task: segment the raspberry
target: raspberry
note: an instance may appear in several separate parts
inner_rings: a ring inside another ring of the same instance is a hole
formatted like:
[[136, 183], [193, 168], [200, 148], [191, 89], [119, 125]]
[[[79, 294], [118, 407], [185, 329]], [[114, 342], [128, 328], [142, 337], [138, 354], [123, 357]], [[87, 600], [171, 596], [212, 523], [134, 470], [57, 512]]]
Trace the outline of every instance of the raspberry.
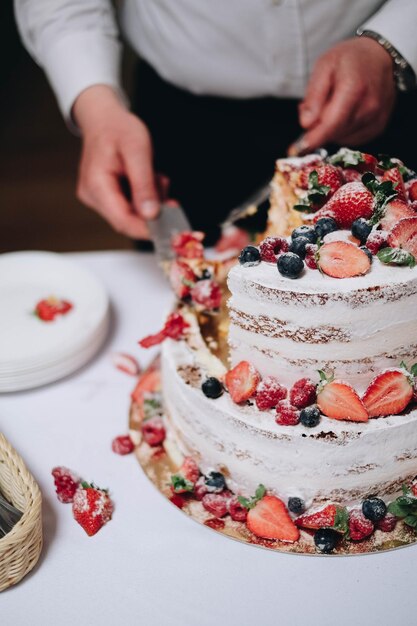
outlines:
[[152, 446], [158, 446], [164, 441], [166, 434], [162, 419], [159, 417], [155, 417], [147, 420], [143, 423], [142, 428], [142, 434], [145, 441], [148, 445]]
[[220, 518], [224, 516], [228, 513], [228, 502], [230, 499], [231, 493], [226, 491], [220, 494], [216, 494], [210, 493], [206, 494], [202, 499], [202, 503], [204, 508], [210, 513], [216, 517]]
[[193, 493], [196, 499], [200, 501], [201, 501], [206, 494], [209, 493], [209, 489], [205, 482], [205, 477], [201, 476], [195, 484]]
[[219, 308], [221, 304], [222, 295], [220, 287], [216, 282], [211, 279], [205, 279], [197, 282], [191, 290], [191, 298], [194, 303], [204, 307], [205, 309], [210, 310]]
[[69, 469], [62, 466], [53, 468], [51, 473], [54, 478], [54, 482], [58, 499], [61, 503], [69, 503], [73, 502], [74, 496], [81, 481], [80, 477], [79, 477]]
[[242, 505], [239, 501], [237, 496], [233, 496], [228, 503], [228, 510], [231, 517], [234, 521], [238, 521], [242, 522], [246, 521], [247, 516], [248, 512], [248, 509]]
[[287, 395], [287, 389], [281, 385], [276, 378], [270, 376], [267, 377], [259, 383], [256, 389], [256, 396], [255, 398], [256, 404], [259, 410], [267, 410], [275, 407], [279, 401], [285, 399]]
[[311, 380], [307, 378], [303, 378], [296, 382], [293, 386], [290, 391], [290, 401], [292, 405], [300, 409], [308, 406], [316, 402], [316, 386]]
[[276, 410], [277, 413], [276, 422], [281, 425], [297, 425], [299, 422], [299, 411], [286, 400], [283, 400], [278, 403]]
[[134, 449], [134, 445], [129, 435], [122, 435], [113, 439], [112, 444], [112, 450], [117, 454], [122, 455], [126, 455], [131, 453]]
[[355, 509], [350, 512], [349, 517], [349, 528], [350, 538], [354, 541], [358, 541], [363, 539], [371, 535], [374, 530], [374, 523], [365, 517], [360, 509]]
[[306, 252], [305, 261], [306, 265], [311, 269], [318, 269], [317, 263], [316, 260], [316, 256], [315, 256], [318, 249], [318, 245], [309, 243], [305, 247]]
[[381, 230], [376, 230], [371, 232], [366, 241], [366, 246], [370, 251], [375, 256], [379, 250], [384, 247], [388, 244], [388, 232]]
[[260, 243], [259, 249], [261, 256], [261, 260], [267, 262], [276, 263], [278, 257], [280, 253], [287, 252], [289, 248], [289, 245], [286, 239], [281, 237], [268, 237]]
[[376, 528], [384, 532], [391, 532], [395, 527], [397, 523], [397, 521], [396, 517], [392, 514], [388, 512], [385, 516], [385, 517], [378, 521], [375, 525]]

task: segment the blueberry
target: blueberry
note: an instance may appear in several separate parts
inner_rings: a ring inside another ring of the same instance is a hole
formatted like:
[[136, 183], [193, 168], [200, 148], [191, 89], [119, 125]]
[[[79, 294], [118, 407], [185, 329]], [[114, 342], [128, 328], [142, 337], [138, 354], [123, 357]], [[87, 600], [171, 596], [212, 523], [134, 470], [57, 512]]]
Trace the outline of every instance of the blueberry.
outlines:
[[222, 385], [218, 379], [214, 377], [208, 377], [202, 384], [202, 390], [206, 397], [210, 398], [215, 399], [219, 397], [223, 394], [223, 389]]
[[307, 427], [313, 427], [317, 426], [320, 421], [321, 417], [320, 411], [316, 405], [313, 405], [308, 407], [304, 408], [300, 411], [300, 423]]
[[331, 528], [321, 528], [316, 531], [314, 535], [314, 542], [319, 551], [323, 553], [331, 553], [334, 549], [338, 543], [341, 537], [338, 532]]
[[291, 235], [292, 241], [300, 237], [304, 237], [307, 238], [309, 243], [315, 243], [317, 239], [317, 235], [315, 231], [314, 227], [309, 226], [303, 225], [293, 230]]
[[220, 472], [212, 471], [205, 477], [205, 482], [206, 486], [210, 488], [210, 491], [215, 492], [213, 491], [219, 492], [223, 491], [226, 487], [226, 483], [224, 475]]
[[261, 257], [258, 248], [251, 246], [246, 246], [241, 252], [239, 258], [239, 264], [246, 266], [252, 266], [257, 265], [261, 262]]
[[303, 236], [299, 236], [291, 242], [289, 247], [289, 251], [294, 253], [298, 255], [302, 259], [304, 259], [306, 254], [306, 247], [310, 242], [308, 238]]
[[324, 217], [319, 219], [315, 225], [315, 230], [317, 238], [323, 239], [326, 235], [332, 232], [339, 230], [339, 227], [337, 223], [333, 218], [329, 217]]
[[304, 267], [304, 263], [302, 259], [296, 254], [292, 252], [288, 252], [279, 256], [277, 263], [278, 271], [284, 276], [293, 279], [298, 278], [302, 271]]
[[373, 522], [377, 522], [384, 518], [387, 512], [387, 508], [385, 502], [381, 499], [376, 497], [366, 498], [362, 504], [362, 511], [365, 517]]
[[361, 245], [365, 244], [366, 241], [372, 229], [372, 225], [369, 224], [368, 221], [363, 218], [359, 218], [354, 220], [352, 224], [351, 229], [352, 234], [355, 238], [359, 239]]
[[373, 259], [373, 256], [370, 250], [365, 246], [361, 246], [360, 249], [364, 251], [367, 255], [371, 263], [372, 263]]
[[298, 515], [303, 513], [305, 510], [305, 504], [303, 500], [301, 498], [297, 497], [289, 497], [287, 505], [288, 505], [288, 509], [293, 513]]
[[212, 273], [206, 267], [202, 272], [200, 276], [199, 275], [198, 280], [204, 280], [211, 279], [212, 277]]

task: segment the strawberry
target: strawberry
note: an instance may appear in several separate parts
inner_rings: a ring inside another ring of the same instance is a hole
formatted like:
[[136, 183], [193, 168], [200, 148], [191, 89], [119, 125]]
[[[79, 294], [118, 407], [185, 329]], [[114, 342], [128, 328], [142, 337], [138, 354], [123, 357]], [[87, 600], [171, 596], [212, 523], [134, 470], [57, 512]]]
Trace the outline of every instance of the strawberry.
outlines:
[[220, 518], [225, 516], [228, 512], [228, 504], [231, 497], [231, 492], [226, 491], [217, 494], [215, 493], [208, 493], [202, 497], [202, 504], [205, 509], [210, 513], [216, 517]]
[[345, 147], [338, 149], [340, 150], [328, 159], [330, 163], [341, 166], [342, 168], [351, 169], [362, 173], [365, 172], [375, 172], [378, 162], [376, 158], [371, 154], [353, 150]]
[[169, 272], [169, 280], [176, 296], [180, 299], [187, 297], [190, 294], [191, 288], [195, 283], [197, 279], [196, 275], [187, 263], [175, 259], [171, 264]]
[[346, 183], [351, 182], [360, 182], [362, 177], [362, 173], [357, 170], [351, 168], [347, 168], [342, 170], [343, 176], [345, 180]]
[[74, 306], [68, 301], [59, 299], [52, 296], [38, 302], [35, 308], [34, 314], [41, 320], [47, 322], [54, 321], [57, 315], [64, 315], [68, 313]]
[[117, 369], [129, 375], [133, 376], [137, 376], [140, 372], [140, 367], [136, 359], [132, 356], [128, 354], [124, 353], [114, 353], [112, 356], [113, 364]]
[[369, 235], [366, 241], [366, 246], [370, 252], [375, 256], [379, 250], [384, 247], [388, 246], [388, 233], [383, 230], [373, 230]]
[[161, 382], [160, 370], [154, 369], [145, 372], [140, 378], [134, 390], [131, 395], [132, 400], [138, 404], [142, 405], [147, 394], [152, 393], [160, 389]]
[[415, 217], [416, 214], [412, 207], [403, 200], [395, 198], [387, 203], [385, 210], [384, 215], [380, 222], [380, 225], [383, 230], [388, 231], [392, 229], [399, 221], [401, 219], [411, 217]]
[[202, 306], [206, 310], [218, 309], [221, 304], [222, 295], [220, 285], [211, 279], [205, 279], [197, 282], [192, 288], [190, 293], [193, 303]]
[[112, 444], [112, 451], [120, 455], [126, 455], [131, 453], [134, 449], [134, 445], [132, 440], [129, 435], [122, 435], [113, 439]]
[[75, 474], [72, 470], [62, 466], [53, 468], [51, 473], [54, 478], [54, 482], [58, 499], [61, 503], [68, 503], [73, 502], [74, 496], [78, 488], [81, 481], [80, 477]]
[[191, 231], [184, 231], [173, 236], [171, 244], [173, 250], [178, 257], [190, 259], [202, 259], [204, 255], [204, 249], [202, 244], [205, 234], [198, 231], [189, 232]]
[[143, 438], [149, 446], [154, 447], [160, 445], [165, 439], [166, 433], [163, 421], [161, 417], [152, 417], [144, 421], [141, 428]]
[[246, 401], [253, 396], [260, 381], [260, 375], [252, 365], [247, 361], [241, 361], [232, 369], [227, 372], [225, 378], [225, 383], [233, 401], [238, 404]]
[[326, 527], [333, 527], [336, 519], [337, 510], [337, 506], [333, 504], [329, 504], [322, 510], [309, 514], [304, 514], [295, 519], [296, 526], [315, 530]]
[[269, 376], [262, 380], [258, 385], [256, 389], [256, 396], [255, 398], [256, 404], [259, 410], [266, 410], [275, 408], [278, 402], [287, 396], [287, 389], [280, 384], [276, 378]]
[[411, 400], [413, 396], [413, 388], [409, 377], [405, 372], [394, 369], [389, 369], [376, 376], [369, 385], [362, 399], [364, 405], [370, 417], [375, 417], [391, 415], [395, 415], [404, 410]]
[[198, 466], [194, 459], [189, 456], [185, 457], [182, 465], [177, 473], [171, 476], [171, 488], [176, 493], [183, 493], [193, 491], [194, 487], [199, 479], [200, 473]]
[[323, 217], [330, 216], [338, 223], [341, 228], [350, 228], [353, 222], [360, 217], [367, 218], [371, 218], [374, 207], [374, 199], [373, 195], [365, 186], [362, 182], [352, 182], [344, 185], [339, 189], [335, 193], [315, 215], [314, 222]]
[[417, 180], [413, 180], [409, 186], [408, 188], [408, 192], [409, 202], [413, 202], [417, 201]]
[[284, 400], [278, 402], [276, 409], [276, 423], [280, 425], [298, 425], [300, 418], [300, 414], [296, 407], [292, 406], [288, 401]]
[[186, 330], [189, 328], [189, 324], [185, 320], [180, 313], [171, 313], [168, 317], [162, 330], [153, 335], [150, 335], [139, 341], [139, 345], [144, 348], [148, 348], [161, 343], [167, 338], [178, 340], [183, 338]]
[[324, 244], [319, 250], [318, 255], [318, 268], [327, 275], [336, 278], [348, 278], [365, 274], [369, 271], [371, 264], [368, 255], [354, 244], [346, 241], [333, 241]]
[[316, 389], [317, 385], [307, 378], [303, 378], [294, 383], [293, 387], [291, 388], [289, 397], [291, 404], [297, 408], [301, 409], [315, 403], [316, 399]]
[[200, 477], [195, 484], [194, 488], [193, 495], [197, 500], [201, 501], [206, 494], [209, 493], [209, 489], [206, 483], [205, 477], [204, 476], [200, 476]]
[[239, 502], [239, 498], [236, 496], [232, 496], [228, 502], [228, 511], [232, 519], [235, 521], [245, 522], [247, 518], [248, 513], [248, 509]]
[[82, 482], [80, 486], [77, 490], [74, 497], [72, 508], [74, 518], [82, 527], [89, 536], [96, 534], [101, 528], [105, 524], [111, 519], [113, 511], [113, 504], [110, 498], [107, 490], [101, 489], [92, 484]]
[[349, 533], [351, 540], [356, 541], [362, 540], [366, 538], [372, 534], [374, 530], [374, 525], [372, 521], [366, 518], [360, 509], [352, 509], [349, 514]]
[[284, 503], [276, 497], [271, 495], [265, 495], [248, 511], [246, 523], [248, 529], [257, 536], [268, 539], [276, 539], [281, 541], [293, 543], [299, 539], [299, 531], [290, 516]]
[[406, 201], [407, 197], [403, 179], [402, 175], [398, 166], [395, 166], [385, 171], [382, 177], [382, 181], [392, 181], [394, 188], [397, 193], [398, 199]]
[[417, 258], [417, 216], [401, 219], [392, 229], [388, 238], [388, 244], [393, 248], [401, 248], [410, 253]]
[[289, 245], [286, 239], [282, 237], [267, 237], [260, 243], [259, 248], [262, 262], [263, 261], [271, 263], [276, 263], [279, 255], [280, 254], [288, 251]]
[[321, 412], [329, 418], [340, 420], [346, 420], [360, 422], [364, 422], [368, 421], [368, 414], [364, 405], [355, 390], [348, 384], [339, 380], [334, 380], [323, 384], [319, 386], [317, 397], [317, 404]]

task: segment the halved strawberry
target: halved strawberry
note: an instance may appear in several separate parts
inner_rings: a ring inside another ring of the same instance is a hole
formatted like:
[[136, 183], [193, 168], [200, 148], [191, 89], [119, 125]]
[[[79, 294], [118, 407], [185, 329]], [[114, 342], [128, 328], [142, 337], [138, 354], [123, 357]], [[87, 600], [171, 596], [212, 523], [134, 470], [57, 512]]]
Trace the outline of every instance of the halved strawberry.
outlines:
[[392, 229], [388, 238], [388, 245], [394, 248], [402, 248], [416, 257], [417, 257], [417, 216], [413, 217], [408, 217], [400, 220]]
[[351, 182], [341, 186], [319, 211], [315, 215], [314, 222], [323, 217], [331, 215], [334, 218], [341, 228], [350, 228], [353, 222], [360, 217], [367, 218], [371, 218], [374, 207], [374, 196], [365, 186], [362, 182]]
[[258, 501], [254, 507], [249, 510], [247, 517], [246, 524], [249, 530], [257, 536], [268, 539], [275, 539], [293, 543], [299, 539], [299, 531], [290, 516], [284, 503], [276, 497], [271, 495], [267, 495]]
[[320, 270], [329, 276], [336, 278], [347, 278], [365, 274], [369, 271], [371, 264], [369, 259], [366, 253], [354, 244], [346, 241], [335, 241], [323, 244], [318, 252], [318, 266]]
[[197, 280], [196, 275], [187, 263], [175, 259], [171, 264], [169, 274], [169, 280], [174, 292], [179, 299], [181, 299], [189, 295], [193, 285]]
[[226, 373], [225, 379], [225, 383], [233, 401], [236, 403], [240, 403], [244, 402], [255, 395], [256, 389], [261, 379], [260, 375], [254, 367], [247, 361], [241, 361], [232, 369]]
[[375, 417], [391, 415], [395, 415], [399, 413], [406, 407], [413, 397], [413, 388], [409, 378], [403, 371], [391, 369], [383, 372], [373, 379], [367, 389], [362, 399], [365, 406], [370, 417]]
[[408, 203], [403, 200], [396, 198], [387, 203], [384, 215], [380, 223], [382, 229], [388, 231], [392, 229], [401, 219], [410, 217], [414, 217], [417, 215], [413, 209]]
[[408, 189], [408, 194], [410, 202], [414, 202], [417, 201], [417, 180], [414, 180], [410, 182]]
[[317, 404], [322, 413], [328, 417], [333, 419], [354, 421], [359, 422], [364, 422], [368, 421], [368, 414], [364, 405], [355, 390], [348, 384], [339, 380], [334, 380], [323, 385], [319, 390], [317, 396]]
[[326, 527], [333, 527], [336, 517], [337, 511], [337, 507], [333, 504], [329, 504], [323, 509], [319, 511], [309, 514], [304, 514], [295, 519], [295, 524], [299, 527], [317, 530], [318, 529]]
[[382, 181], [389, 181], [393, 182], [394, 188], [398, 195], [398, 199], [406, 201], [407, 196], [402, 175], [400, 171], [399, 167], [395, 166], [395, 167], [389, 169], [385, 171], [382, 177]]

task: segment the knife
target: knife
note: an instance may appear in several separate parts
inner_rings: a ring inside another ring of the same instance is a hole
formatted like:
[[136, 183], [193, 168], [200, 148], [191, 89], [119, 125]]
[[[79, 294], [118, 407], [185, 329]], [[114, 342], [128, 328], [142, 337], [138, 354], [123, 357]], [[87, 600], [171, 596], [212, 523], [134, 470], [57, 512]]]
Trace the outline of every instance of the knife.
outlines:
[[160, 208], [160, 212], [155, 219], [147, 221], [147, 226], [154, 244], [155, 252], [158, 262], [163, 264], [174, 259], [175, 255], [171, 244], [173, 236], [182, 231], [191, 231], [192, 228], [181, 206], [168, 204], [163, 203]]

